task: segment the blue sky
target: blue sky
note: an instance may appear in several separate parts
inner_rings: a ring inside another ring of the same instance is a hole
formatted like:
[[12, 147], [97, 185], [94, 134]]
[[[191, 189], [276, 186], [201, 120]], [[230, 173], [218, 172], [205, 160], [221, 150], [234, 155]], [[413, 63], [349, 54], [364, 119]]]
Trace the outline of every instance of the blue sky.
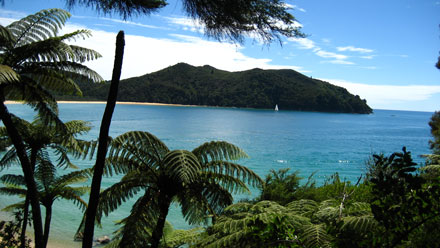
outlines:
[[[180, 62], [184, 62], [197, 66], [208, 64], [217, 68], [230, 71], [237, 71], [251, 69], [256, 67], [268, 69], [291, 68], [311, 77], [321, 79], [346, 88], [352, 93], [365, 98], [370, 106], [376, 109], [387, 109], [429, 111], [440, 110], [440, 71], [434, 67], [440, 51], [440, 0], [332, 0], [309, 0], [285, 1], [289, 6], [293, 7], [292, 13], [299, 21], [304, 33], [309, 35], [303, 39], [283, 39], [282, 44], [276, 43], [266, 46], [249, 37], [244, 44], [235, 44], [206, 38], [203, 34], [203, 28], [184, 14], [179, 0], [170, 0], [168, 6], [149, 16], [139, 16], [123, 21], [117, 15], [103, 16], [90, 9], [78, 6], [70, 10], [72, 16], [65, 27], [64, 32], [85, 28], [92, 31], [93, 37], [83, 40], [77, 40], [78, 44], [99, 51], [104, 57], [88, 64], [106, 79], [110, 79], [112, 69], [115, 37], [118, 30], [124, 30], [126, 35], [126, 45], [122, 77], [126, 78], [150, 73]], [[53, 0], [6, 0], [0, 11], [0, 25], [6, 25], [25, 16], [47, 8], [65, 8], [65, 1]]]

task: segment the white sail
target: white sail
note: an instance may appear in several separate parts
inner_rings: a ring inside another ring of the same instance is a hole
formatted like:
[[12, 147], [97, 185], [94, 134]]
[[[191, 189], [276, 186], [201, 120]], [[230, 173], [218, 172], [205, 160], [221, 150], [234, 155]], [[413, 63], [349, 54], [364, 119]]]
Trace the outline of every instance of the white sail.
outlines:
[[275, 110], [276, 111], [280, 110], [278, 109], [278, 105], [276, 103]]

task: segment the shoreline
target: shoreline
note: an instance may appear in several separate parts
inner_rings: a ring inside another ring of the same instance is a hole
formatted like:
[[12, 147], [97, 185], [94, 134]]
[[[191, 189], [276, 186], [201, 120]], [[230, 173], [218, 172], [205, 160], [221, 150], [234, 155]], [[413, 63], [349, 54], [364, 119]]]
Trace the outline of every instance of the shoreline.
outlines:
[[[158, 106], [169, 106], [188, 107], [203, 107], [205, 106], [194, 105], [174, 104], [159, 103], [145, 102], [131, 102], [117, 101], [116, 104], [125, 105], [139, 105]], [[68, 101], [60, 100], [62, 101], [57, 101], [58, 104], [64, 104], [62, 103], [71, 104], [105, 104], [108, 102], [104, 101]], [[20, 101], [15, 101], [7, 100], [6, 99], [5, 104], [22, 104], [22, 102]]]

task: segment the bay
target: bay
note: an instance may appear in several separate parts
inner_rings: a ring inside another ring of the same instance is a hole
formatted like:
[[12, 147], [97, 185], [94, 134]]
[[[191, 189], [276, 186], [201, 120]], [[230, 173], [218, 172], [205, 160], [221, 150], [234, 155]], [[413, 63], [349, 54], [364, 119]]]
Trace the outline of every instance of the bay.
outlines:
[[[306, 178], [314, 172], [317, 183], [323, 183], [325, 179], [337, 171], [343, 179], [354, 181], [365, 172], [366, 162], [372, 154], [379, 153], [389, 154], [400, 151], [404, 145], [411, 151], [416, 162], [423, 163], [423, 159], [418, 156], [430, 152], [428, 142], [431, 138], [428, 122], [433, 113], [425, 112], [374, 110], [373, 114], [365, 115], [286, 111], [246, 109], [203, 107], [128, 105], [117, 105], [110, 130], [110, 135], [114, 137], [128, 131], [138, 130], [152, 133], [162, 140], [171, 149], [184, 149], [191, 150], [205, 142], [215, 140], [223, 140], [237, 145], [249, 155], [248, 159], [239, 162], [253, 170], [263, 178], [272, 169], [291, 168], [292, 172], [298, 170], [300, 175]], [[71, 241], [82, 216], [81, 212], [71, 203], [59, 200], [55, 203], [51, 237], [52, 244], [62, 244], [62, 247], [80, 247], [80, 244]], [[61, 119], [65, 121], [74, 120], [84, 120], [92, 123], [93, 129], [81, 138], [88, 140], [97, 139], [101, 120], [105, 105], [101, 104], [80, 103], [76, 104], [63, 103], [59, 105]], [[116, 229], [114, 222], [128, 215], [131, 205], [129, 201], [105, 220], [103, 229], [97, 229], [96, 236], [109, 235]], [[12, 113], [31, 121], [34, 114], [28, 107], [11, 103], [8, 107]], [[177, 207], [172, 208], [168, 220], [177, 228], [188, 228]], [[119, 180], [120, 176], [103, 179], [103, 187], [108, 187]], [[82, 168], [93, 167], [94, 161], [80, 160], [75, 163]], [[17, 200], [1, 195], [0, 208]], [[1, 173], [20, 173], [20, 169], [13, 167]], [[254, 188], [251, 196], [236, 196], [250, 198], [257, 196], [258, 190]]]

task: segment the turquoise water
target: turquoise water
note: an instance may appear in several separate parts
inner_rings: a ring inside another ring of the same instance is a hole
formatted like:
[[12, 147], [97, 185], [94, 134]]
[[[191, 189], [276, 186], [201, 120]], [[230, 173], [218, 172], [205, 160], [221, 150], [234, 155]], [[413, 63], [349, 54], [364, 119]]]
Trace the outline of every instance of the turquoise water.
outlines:
[[[250, 158], [240, 162], [263, 177], [272, 169], [289, 168], [293, 171], [298, 170], [303, 177], [308, 177], [311, 173], [316, 172], [315, 178], [318, 183], [324, 181], [326, 177], [336, 172], [348, 180], [355, 181], [365, 170], [365, 164], [371, 154], [382, 153], [388, 154], [400, 150], [405, 145], [419, 163], [424, 161], [417, 156], [430, 152], [428, 142], [431, 138], [428, 123], [432, 113], [400, 111], [376, 110], [370, 115], [337, 114], [325, 113], [303, 112], [221, 108], [130, 105], [117, 105], [111, 126], [110, 135], [114, 137], [128, 131], [136, 130], [149, 131], [166, 143], [170, 149], [192, 149], [205, 142], [213, 140], [224, 140], [237, 145], [247, 152]], [[63, 243], [63, 247], [80, 247], [80, 243], [70, 242], [83, 214], [70, 202], [58, 201], [54, 205], [55, 210], [51, 233], [52, 238]], [[98, 137], [99, 127], [105, 104], [59, 104], [61, 118], [65, 121], [78, 119], [92, 122], [94, 129], [82, 138], [90, 140]], [[113, 222], [126, 216], [132, 205], [126, 204], [104, 221], [104, 229], [97, 229], [96, 236], [109, 235], [115, 229]], [[30, 121], [33, 117], [32, 111], [24, 105], [7, 105], [11, 112]], [[188, 228], [182, 219], [177, 208], [170, 210], [169, 221], [177, 228]], [[0, 196], [0, 208], [17, 200]], [[107, 187], [113, 183], [118, 181], [120, 177], [103, 179], [103, 187]], [[79, 167], [86, 168], [92, 166], [94, 161], [77, 161]], [[8, 172], [19, 173], [19, 168], [11, 168]], [[255, 190], [254, 195], [245, 197], [254, 198], [258, 192]]]

